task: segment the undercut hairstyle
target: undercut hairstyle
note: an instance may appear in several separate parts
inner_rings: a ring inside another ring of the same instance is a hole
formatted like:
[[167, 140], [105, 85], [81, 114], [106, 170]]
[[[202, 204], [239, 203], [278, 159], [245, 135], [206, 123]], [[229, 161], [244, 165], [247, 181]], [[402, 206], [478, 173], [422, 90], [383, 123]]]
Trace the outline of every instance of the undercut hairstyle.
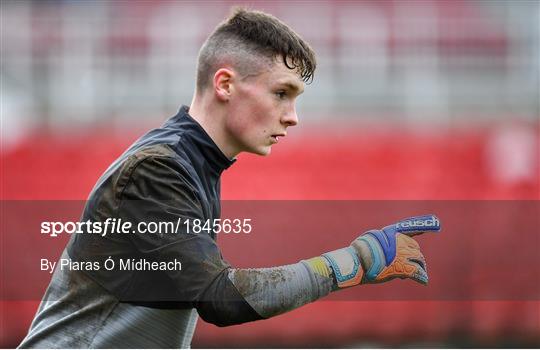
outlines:
[[276, 58], [281, 59], [287, 68], [295, 70], [301, 79], [308, 84], [312, 82], [316, 64], [315, 53], [309, 45], [294, 31], [274, 16], [258, 11], [253, 11], [242, 8], [236, 8], [228, 19], [221, 23], [210, 35], [202, 46], [198, 56], [196, 86], [198, 92], [202, 92], [209, 85], [216, 71], [224, 65], [230, 65], [243, 76], [256, 75], [260, 73], [266, 68], [270, 68], [276, 62]]

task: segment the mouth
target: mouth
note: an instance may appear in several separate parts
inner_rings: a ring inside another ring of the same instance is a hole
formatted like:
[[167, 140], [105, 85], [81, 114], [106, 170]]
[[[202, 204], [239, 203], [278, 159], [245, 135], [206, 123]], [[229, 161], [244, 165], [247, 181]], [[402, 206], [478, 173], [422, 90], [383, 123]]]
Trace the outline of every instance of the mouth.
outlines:
[[286, 133], [280, 133], [278, 134], [273, 134], [272, 133], [271, 138], [274, 143], [277, 143], [278, 142], [280, 137], [285, 137], [286, 135]]

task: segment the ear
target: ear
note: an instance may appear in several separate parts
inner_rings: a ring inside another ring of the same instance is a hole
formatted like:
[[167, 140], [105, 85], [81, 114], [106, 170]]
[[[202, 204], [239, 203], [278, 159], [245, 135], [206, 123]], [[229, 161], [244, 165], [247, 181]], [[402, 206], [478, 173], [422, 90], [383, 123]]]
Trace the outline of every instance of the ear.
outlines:
[[233, 82], [235, 74], [233, 70], [226, 68], [219, 68], [214, 75], [213, 81], [214, 91], [216, 96], [220, 101], [225, 102], [229, 101], [232, 92], [233, 86], [232, 82]]

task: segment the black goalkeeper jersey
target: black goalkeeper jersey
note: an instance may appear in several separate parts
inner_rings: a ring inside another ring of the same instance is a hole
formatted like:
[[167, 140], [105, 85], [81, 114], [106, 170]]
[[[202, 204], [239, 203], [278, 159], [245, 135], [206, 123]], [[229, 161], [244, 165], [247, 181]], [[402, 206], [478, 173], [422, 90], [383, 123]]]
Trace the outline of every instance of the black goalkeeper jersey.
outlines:
[[[22, 347], [123, 347], [132, 340], [137, 347], [184, 347], [189, 345], [194, 327], [194, 308], [205, 321], [222, 326], [255, 320], [261, 318], [239, 293], [228, 277], [230, 265], [224, 260], [216, 243], [214, 233], [204, 230], [198, 233], [190, 232], [184, 222], [198, 220], [206, 222], [220, 217], [220, 176], [234, 161], [227, 158], [202, 128], [188, 113], [188, 107], [183, 106], [177, 115], [165, 122], [163, 126], [147, 133], [136, 142], [106, 170], [90, 194], [81, 219], [82, 222], [130, 222], [133, 230], [128, 233], [110, 233], [103, 235], [89, 231], [72, 235], [63, 257], [78, 263], [97, 262], [101, 268], [78, 271], [57, 269]], [[182, 269], [159, 270], [125, 269], [126, 261], [166, 262], [179, 261]], [[141, 232], [136, 229], [141, 222], [165, 222], [178, 223], [179, 218], [182, 222], [175, 227], [175, 232]], [[122, 322], [145, 325], [127, 330]], [[112, 269], [104, 268], [107, 259], [109, 268], [114, 265]], [[119, 268], [122, 260], [124, 269]]]

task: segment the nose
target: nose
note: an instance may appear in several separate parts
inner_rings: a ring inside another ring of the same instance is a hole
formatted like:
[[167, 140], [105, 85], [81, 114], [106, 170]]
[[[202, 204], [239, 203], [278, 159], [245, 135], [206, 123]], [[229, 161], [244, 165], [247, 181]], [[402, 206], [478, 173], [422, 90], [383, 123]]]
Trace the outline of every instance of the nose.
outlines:
[[294, 106], [288, 110], [285, 114], [282, 119], [282, 123], [286, 125], [287, 127], [290, 126], [294, 126], [298, 124], [298, 117], [297, 115], [295, 106]]

